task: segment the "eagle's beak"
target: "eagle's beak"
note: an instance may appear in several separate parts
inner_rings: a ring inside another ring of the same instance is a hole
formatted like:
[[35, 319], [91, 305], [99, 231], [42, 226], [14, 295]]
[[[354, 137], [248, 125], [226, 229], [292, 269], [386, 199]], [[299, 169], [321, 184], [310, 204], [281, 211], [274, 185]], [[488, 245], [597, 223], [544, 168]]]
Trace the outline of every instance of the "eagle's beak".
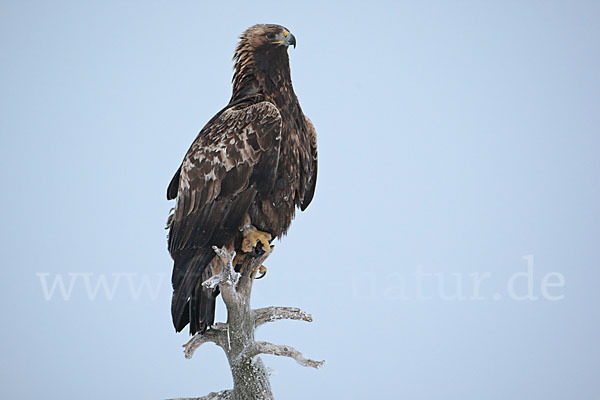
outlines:
[[284, 33], [283, 32], [285, 38], [283, 43], [287, 46], [293, 45], [295, 49], [296, 45], [296, 40], [293, 34], [292, 35], [289, 31], [285, 30]]

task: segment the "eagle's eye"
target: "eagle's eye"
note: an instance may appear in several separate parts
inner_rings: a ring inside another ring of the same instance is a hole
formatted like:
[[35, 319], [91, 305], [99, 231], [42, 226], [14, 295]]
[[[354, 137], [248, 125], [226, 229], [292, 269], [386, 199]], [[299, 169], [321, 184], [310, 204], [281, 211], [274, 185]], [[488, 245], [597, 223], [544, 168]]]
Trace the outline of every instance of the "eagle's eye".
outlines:
[[270, 32], [266, 34], [266, 38], [269, 40], [275, 40], [276, 36], [276, 34], [272, 32]]

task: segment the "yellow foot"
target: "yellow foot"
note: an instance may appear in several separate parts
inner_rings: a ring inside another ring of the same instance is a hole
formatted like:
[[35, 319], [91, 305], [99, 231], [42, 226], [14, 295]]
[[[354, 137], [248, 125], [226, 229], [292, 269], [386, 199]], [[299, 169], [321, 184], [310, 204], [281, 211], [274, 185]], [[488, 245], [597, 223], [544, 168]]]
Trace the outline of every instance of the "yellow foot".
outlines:
[[242, 242], [242, 251], [246, 253], [254, 253], [255, 249], [259, 251], [259, 243], [262, 247], [262, 251], [266, 251], [270, 250], [270, 244], [269, 242], [272, 238], [271, 234], [264, 232], [256, 230], [249, 230], [244, 232], [244, 236]]
[[258, 273], [261, 275], [254, 278], [256, 279], [261, 279], [265, 276], [267, 272], [267, 268], [263, 265], [261, 265], [258, 269]]

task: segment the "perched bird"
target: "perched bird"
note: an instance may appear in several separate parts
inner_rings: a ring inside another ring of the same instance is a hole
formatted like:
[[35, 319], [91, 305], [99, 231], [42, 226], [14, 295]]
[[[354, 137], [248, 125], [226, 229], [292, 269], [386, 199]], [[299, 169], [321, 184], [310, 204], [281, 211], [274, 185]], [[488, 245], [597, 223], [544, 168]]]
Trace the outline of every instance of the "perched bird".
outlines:
[[259, 24], [248, 28], [241, 36], [234, 55], [233, 93], [228, 105], [216, 114], [200, 132], [190, 147], [167, 189], [167, 198], [177, 200], [168, 220], [168, 249], [174, 261], [172, 280], [173, 287], [172, 316], [175, 328], [179, 333], [189, 322], [190, 334], [203, 333], [214, 323], [215, 301], [220, 289], [203, 287], [202, 283], [216, 273], [218, 263], [212, 246], [225, 247], [236, 254], [234, 265], [241, 259], [259, 255], [269, 248], [272, 240], [286, 234], [298, 206], [302, 211], [309, 205], [314, 195], [317, 173], [317, 152], [316, 133], [312, 123], [303, 113], [292, 86], [287, 49], [291, 45], [296, 46], [296, 38], [283, 25]]

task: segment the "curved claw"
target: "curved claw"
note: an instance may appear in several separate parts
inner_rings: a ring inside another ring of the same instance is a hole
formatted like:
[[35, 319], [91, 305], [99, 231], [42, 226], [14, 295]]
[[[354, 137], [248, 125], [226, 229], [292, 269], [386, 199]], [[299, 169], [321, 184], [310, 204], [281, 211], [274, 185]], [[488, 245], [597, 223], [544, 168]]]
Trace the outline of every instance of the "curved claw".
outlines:
[[258, 270], [258, 274], [259, 273], [262, 275], [255, 277], [256, 281], [257, 279], [261, 279], [265, 276], [267, 272], [267, 268], [262, 265], [261, 265]]

